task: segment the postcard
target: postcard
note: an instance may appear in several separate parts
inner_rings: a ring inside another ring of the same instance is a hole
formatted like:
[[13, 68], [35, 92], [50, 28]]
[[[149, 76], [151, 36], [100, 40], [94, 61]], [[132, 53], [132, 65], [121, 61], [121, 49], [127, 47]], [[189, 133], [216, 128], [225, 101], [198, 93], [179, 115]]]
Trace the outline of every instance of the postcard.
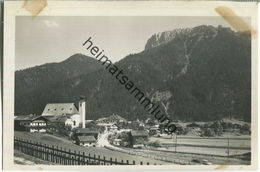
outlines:
[[248, 169], [257, 169], [257, 127], [257, 42], [258, 38], [257, 17], [257, 2], [201, 1], [62, 1], [30, 0], [28, 1], [7, 1], [4, 5], [4, 44], [3, 77], [3, 169], [13, 170], [17, 169], [28, 170], [75, 170], [98, 169]]

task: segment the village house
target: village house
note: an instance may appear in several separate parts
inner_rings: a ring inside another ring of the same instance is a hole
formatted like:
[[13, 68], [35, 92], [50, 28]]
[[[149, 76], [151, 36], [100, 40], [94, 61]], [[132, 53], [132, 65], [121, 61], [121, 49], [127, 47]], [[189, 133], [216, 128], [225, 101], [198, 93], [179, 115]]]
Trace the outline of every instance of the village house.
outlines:
[[76, 130], [74, 134], [75, 143], [79, 145], [88, 146], [94, 146], [96, 143], [99, 135], [99, 131], [95, 130], [92, 130], [88, 128], [80, 128]]
[[56, 126], [64, 127], [66, 126], [70, 126], [72, 129], [78, 127], [79, 125], [79, 115], [75, 114], [62, 114], [64, 115], [50, 116], [46, 116], [50, 122], [51, 123]]
[[94, 136], [90, 135], [88, 136], [78, 136], [76, 140], [76, 144], [82, 146], [86, 146], [90, 147], [91, 146], [95, 147], [97, 142], [96, 138]]
[[106, 128], [104, 129], [107, 131], [117, 131], [119, 127], [118, 128], [118, 124], [122, 123], [126, 123], [127, 121], [127, 120], [118, 115], [114, 115], [114, 114], [108, 117], [102, 118], [98, 118], [100, 119], [96, 120], [96, 123], [98, 126], [102, 126]]
[[118, 131], [119, 128], [117, 124], [113, 124], [112, 127], [111, 125], [109, 131], [115, 132]]
[[121, 146], [122, 142], [122, 140], [120, 139], [114, 139], [113, 141], [113, 145], [120, 146]]
[[149, 135], [155, 135], [160, 134], [160, 130], [158, 126], [152, 126], [154, 127], [150, 127], [149, 130]]
[[79, 127], [80, 121], [80, 115], [74, 104], [75, 103], [50, 103], [46, 105], [42, 114], [42, 116], [49, 117], [50, 121], [51, 122], [63, 125], [68, 125], [72, 127], [73, 128]]
[[17, 131], [30, 131], [30, 124], [32, 120], [33, 119], [37, 116], [33, 114], [31, 114], [29, 115], [15, 116], [14, 121], [14, 130]]
[[99, 131], [97, 130], [92, 130], [88, 128], [80, 128], [76, 130], [75, 134], [76, 138], [78, 136], [90, 136], [90, 135], [95, 137], [95, 139], [97, 139], [99, 134]]
[[144, 145], [144, 142], [147, 141], [148, 141], [148, 135], [149, 137], [148, 131], [144, 130], [133, 130], [130, 132], [131, 144], [134, 148], [141, 147], [145, 146]]
[[112, 114], [114, 115], [112, 115], [108, 117], [102, 118], [98, 118], [100, 119], [96, 120], [96, 122], [101, 124], [104, 123], [112, 123], [112, 124], [120, 122], [124, 122], [125, 121], [126, 123], [127, 120], [118, 115]]
[[[21, 131], [40, 132], [46, 132], [49, 130], [57, 130], [54, 128], [60, 127], [69, 126], [72, 128], [78, 128], [81, 123], [82, 128], [85, 128], [85, 100], [81, 98], [79, 102], [79, 110], [75, 107], [74, 103], [48, 103], [45, 107], [41, 115], [36, 118], [36, 116], [34, 115], [18, 116], [14, 119], [15, 130]], [[41, 127], [44, 125], [46, 127]]]
[[48, 123], [48, 119], [47, 119], [42, 116], [39, 116], [33, 119], [32, 120], [30, 123], [30, 132], [46, 132], [48, 127], [47, 125]]

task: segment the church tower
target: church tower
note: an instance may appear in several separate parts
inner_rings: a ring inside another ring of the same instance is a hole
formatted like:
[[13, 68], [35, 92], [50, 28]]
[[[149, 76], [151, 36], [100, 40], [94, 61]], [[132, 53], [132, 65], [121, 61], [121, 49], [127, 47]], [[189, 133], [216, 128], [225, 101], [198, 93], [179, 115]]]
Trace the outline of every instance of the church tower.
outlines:
[[79, 104], [79, 108], [80, 122], [82, 124], [82, 128], [85, 128], [85, 122], [86, 112], [85, 114], [86, 108], [86, 103], [85, 98], [81, 96], [80, 99]]

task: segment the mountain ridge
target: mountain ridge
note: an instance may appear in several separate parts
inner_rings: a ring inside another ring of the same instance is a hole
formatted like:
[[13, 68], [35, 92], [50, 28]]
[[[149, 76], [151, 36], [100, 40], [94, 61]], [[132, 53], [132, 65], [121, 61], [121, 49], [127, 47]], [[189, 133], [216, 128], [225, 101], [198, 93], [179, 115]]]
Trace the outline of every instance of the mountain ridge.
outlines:
[[[160, 103], [166, 113], [175, 120], [184, 120], [188, 121], [220, 119], [229, 116], [240, 118], [247, 121], [251, 121], [251, 78], [250, 80], [251, 72], [251, 42], [249, 34], [235, 32], [227, 28], [219, 27], [203, 26], [191, 29], [189, 32], [181, 32], [170, 39], [163, 39], [167, 41], [151, 45], [158, 45], [146, 49], [141, 53], [129, 55], [115, 64], [124, 70], [125, 74], [135, 82], [135, 83], [152, 101]], [[28, 107], [31, 103], [33, 108], [29, 109], [24, 109], [19, 113], [31, 113], [29, 112], [41, 113], [41, 109], [45, 106], [46, 102], [72, 102], [77, 103], [79, 94], [87, 96], [87, 118], [95, 119], [116, 113], [128, 119], [143, 119], [149, 117], [146, 111], [140, 107], [136, 101], [104, 68], [100, 68], [91, 72], [81, 74], [59, 82], [41, 91], [30, 92], [26, 96], [40, 97], [40, 100], [24, 100], [23, 106], [16, 106], [16, 108]], [[18, 101], [16, 99], [17, 104], [23, 104]]]

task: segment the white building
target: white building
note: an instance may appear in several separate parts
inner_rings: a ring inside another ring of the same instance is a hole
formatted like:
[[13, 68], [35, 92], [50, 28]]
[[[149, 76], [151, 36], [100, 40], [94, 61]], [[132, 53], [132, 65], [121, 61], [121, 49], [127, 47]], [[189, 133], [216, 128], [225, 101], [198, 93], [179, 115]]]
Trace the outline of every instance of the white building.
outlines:
[[82, 128], [85, 128], [85, 100], [83, 99], [82, 98], [79, 102], [79, 109], [78, 111], [74, 104], [75, 103], [49, 103], [45, 106], [44, 111], [43, 111], [41, 116], [48, 118], [51, 123], [56, 123], [64, 125], [68, 125], [74, 128], [79, 127], [81, 123], [82, 124]]
[[49, 121], [45, 118], [41, 116], [37, 117], [33, 119], [32, 120], [30, 123], [30, 132], [46, 132], [47, 130], [47, 121]]
[[86, 146], [90, 147], [91, 146], [95, 147], [97, 143], [97, 141], [94, 136], [78, 136], [78, 140], [77, 141], [80, 146]]

